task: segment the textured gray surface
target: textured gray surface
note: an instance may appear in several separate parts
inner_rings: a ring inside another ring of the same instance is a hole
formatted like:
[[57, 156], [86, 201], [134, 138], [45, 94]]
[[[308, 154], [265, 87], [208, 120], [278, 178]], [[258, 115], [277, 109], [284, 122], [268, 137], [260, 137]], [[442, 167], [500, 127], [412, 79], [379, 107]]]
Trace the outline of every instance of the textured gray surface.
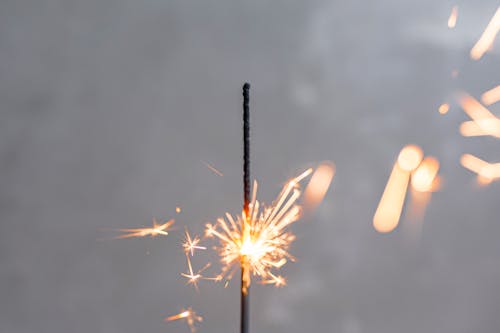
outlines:
[[[281, 290], [259, 285], [252, 290], [252, 332], [395, 332], [500, 332], [500, 232], [499, 183], [483, 189], [475, 188], [473, 176], [457, 164], [461, 153], [470, 152], [491, 161], [500, 161], [498, 139], [462, 139], [456, 128], [466, 117], [455, 105], [447, 116], [440, 116], [435, 109], [457, 89], [465, 89], [476, 95], [498, 83], [500, 68], [498, 47], [479, 62], [469, 61], [467, 53], [498, 6], [497, 0], [461, 1], [457, 29], [448, 31], [446, 23], [453, 1], [241, 1], [99, 0], [2, 0], [0, 10], [0, 331], [8, 333], [35, 332], [189, 332], [183, 323], [163, 323], [162, 318], [189, 304], [206, 317], [200, 332], [235, 332], [238, 326], [238, 292], [236, 284], [226, 289], [203, 282], [199, 295], [178, 276], [185, 262], [178, 245], [179, 231], [165, 238], [97, 242], [104, 228], [129, 227], [149, 223], [152, 216], [171, 217], [195, 231], [224, 212], [241, 210], [240, 86], [246, 79], [252, 83], [252, 173], [260, 182], [260, 196], [268, 202], [277, 193], [283, 181], [315, 161], [334, 160], [338, 171], [331, 190], [314, 218], [293, 228], [299, 236], [291, 251], [300, 260], [284, 269], [289, 285]], [[441, 161], [445, 185], [429, 205], [419, 242], [408, 242], [401, 227], [389, 235], [376, 234], [370, 222], [398, 150], [407, 143], [417, 143]], [[224, 178], [212, 174], [201, 161], [211, 162], [224, 173]], [[461, 71], [456, 81], [449, 77], [455, 67]], [[183, 208], [181, 215], [174, 214], [177, 204]]]

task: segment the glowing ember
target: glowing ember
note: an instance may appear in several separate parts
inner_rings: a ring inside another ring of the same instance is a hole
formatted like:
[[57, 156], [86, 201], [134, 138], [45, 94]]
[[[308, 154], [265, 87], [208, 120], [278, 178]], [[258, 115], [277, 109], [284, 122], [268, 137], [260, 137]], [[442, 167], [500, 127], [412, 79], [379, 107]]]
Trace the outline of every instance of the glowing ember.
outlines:
[[189, 327], [192, 333], [196, 331], [195, 323], [198, 322], [202, 322], [203, 318], [194, 312], [190, 306], [187, 310], [183, 310], [178, 314], [170, 316], [166, 318], [165, 317], [165, 321], [173, 321], [182, 319], [185, 320]]
[[384, 191], [374, 216], [373, 221], [373, 226], [378, 232], [387, 233], [395, 229], [399, 222], [400, 217], [405, 199], [407, 189], [410, 177], [410, 172], [401, 168], [398, 161], [394, 166]]
[[437, 176], [439, 168], [439, 164], [438, 160], [432, 157], [426, 157], [415, 171], [411, 174], [411, 183], [413, 188], [418, 191], [423, 192], [427, 192], [433, 190], [433, 184]]
[[439, 113], [444, 115], [445, 114], [449, 111], [449, 104], [445, 103], [439, 106], [438, 111]]
[[458, 12], [458, 6], [454, 6], [451, 11], [448, 21], [448, 27], [450, 28], [454, 28], [456, 25], [457, 18]]
[[114, 237], [117, 239], [121, 239], [135, 237], [142, 237], [149, 236], [154, 237], [158, 235], [164, 235], [164, 236], [168, 235], [168, 230], [169, 232], [171, 226], [174, 224], [174, 220], [172, 219], [163, 224], [158, 224], [156, 220], [157, 219], [153, 219], [153, 226], [149, 228], [137, 228], [119, 229], [116, 230], [125, 234]]
[[181, 207], [176, 207], [175, 209], [176, 213], [180, 213], [181, 211]]
[[243, 293], [246, 291], [251, 282], [251, 276], [258, 276], [264, 284], [273, 284], [277, 286], [285, 285], [286, 280], [273, 272], [280, 268], [289, 260], [293, 260], [287, 249], [296, 237], [286, 228], [300, 218], [301, 207], [296, 203], [301, 194], [298, 184], [313, 171], [309, 169], [286, 184], [277, 198], [274, 204], [269, 207], [260, 204], [256, 199], [257, 183], [254, 182], [252, 198], [249, 208], [248, 216], [244, 213], [234, 218], [227, 212], [224, 218], [219, 218], [216, 225], [206, 224], [206, 237], [213, 237], [220, 243], [216, 247], [222, 266], [220, 275], [229, 280], [241, 263], [244, 274], [243, 279]]
[[481, 36], [477, 42], [473, 47], [470, 52], [470, 57], [475, 60], [479, 60], [484, 54], [486, 52], [491, 48], [494, 42], [495, 38], [497, 34], [500, 29], [500, 7], [499, 7], [485, 29]]
[[481, 99], [481, 100], [484, 104], [488, 106], [500, 101], [500, 85], [498, 85], [482, 94]]
[[222, 177], [223, 175], [224, 174], [210, 164], [204, 161], [202, 161], [208, 169], [209, 169], [217, 175]]
[[304, 192], [304, 203], [305, 207], [309, 210], [315, 209], [322, 201], [327, 192], [330, 185], [335, 174], [335, 165], [332, 163], [323, 163], [317, 168], [311, 177], [311, 179]]
[[406, 145], [401, 151], [398, 157], [398, 161], [399, 167], [403, 170], [408, 171], [412, 171], [417, 168], [422, 160], [423, 156], [423, 152], [421, 148], [415, 145]]

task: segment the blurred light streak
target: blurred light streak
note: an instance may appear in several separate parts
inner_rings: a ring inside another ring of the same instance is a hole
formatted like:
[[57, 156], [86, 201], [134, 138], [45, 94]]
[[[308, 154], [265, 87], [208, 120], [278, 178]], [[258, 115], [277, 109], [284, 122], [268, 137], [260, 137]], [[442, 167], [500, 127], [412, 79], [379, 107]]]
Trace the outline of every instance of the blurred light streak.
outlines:
[[187, 310], [182, 309], [184, 310], [178, 314], [170, 316], [164, 319], [166, 321], [173, 321], [183, 319], [185, 319], [189, 327], [191, 332], [194, 333], [196, 330], [195, 323], [198, 322], [202, 322], [203, 318], [194, 312], [190, 306]]
[[456, 6], [453, 6], [449, 17], [448, 20], [448, 26], [449, 28], [453, 28], [457, 25], [456, 24], [458, 12], [458, 6], [454, 5]]
[[318, 167], [312, 175], [311, 179], [305, 189], [304, 194], [304, 207], [310, 211], [316, 209], [323, 200], [329, 188], [335, 174], [335, 164], [331, 162], [324, 162], [318, 166]]
[[445, 114], [449, 111], [449, 107], [450, 108], [448, 103], [444, 103], [439, 106], [438, 111], [439, 113], [444, 115]]
[[432, 192], [421, 192], [411, 188], [410, 191], [410, 201], [405, 216], [405, 223], [404, 227], [404, 231], [406, 235], [414, 244], [419, 242], [421, 234], [425, 216], [426, 211], [432, 197]]
[[373, 225], [376, 230], [381, 233], [387, 233], [395, 229], [398, 224], [402, 210], [410, 177], [410, 173], [400, 167], [399, 163], [395, 163], [392, 171], [376, 211], [373, 220]]
[[496, 117], [490, 111], [474, 98], [466, 94], [462, 94], [459, 99], [459, 103], [463, 109], [469, 116], [480, 128], [484, 132], [488, 135], [494, 136], [500, 138], [500, 120]]
[[[486, 136], [493, 135], [490, 133], [496, 129], [499, 125], [500, 120], [494, 119], [484, 119], [486, 120], [471, 121], [467, 121], [462, 123], [459, 128], [460, 133], [465, 137], [482, 136]], [[492, 129], [488, 132], [484, 131], [483, 128], [489, 128]], [[494, 136], [498, 138], [499, 137], [496, 133]]]
[[400, 168], [406, 171], [410, 172], [414, 170], [418, 167], [422, 160], [423, 156], [423, 152], [421, 148], [415, 145], [406, 145], [401, 151], [398, 157], [398, 163]]
[[483, 93], [481, 97], [481, 101], [487, 106], [491, 105], [499, 101], [500, 99], [500, 85], [497, 85], [497, 86]]
[[432, 190], [434, 181], [438, 173], [439, 167], [439, 162], [436, 158], [432, 157], [426, 157], [415, 171], [411, 174], [411, 183], [413, 188], [417, 191], [424, 192], [428, 192]]
[[487, 185], [492, 182], [500, 179], [500, 163], [490, 163], [470, 154], [463, 154], [460, 161], [463, 167], [477, 174], [477, 180], [478, 184], [483, 185]]
[[223, 173], [221, 172], [213, 166], [207, 162], [203, 161], [202, 161], [206, 166], [208, 168], [217, 175], [222, 177], [223, 175]]
[[461, 156], [460, 162], [463, 167], [477, 174], [481, 174], [481, 169], [488, 165], [489, 163], [473, 155], [469, 154], [465, 154]]
[[158, 235], [162, 235], [166, 236], [171, 228], [170, 227], [176, 222], [172, 219], [163, 224], [158, 224], [155, 218], [153, 218], [153, 227], [139, 228], [118, 229], [116, 230], [125, 234], [114, 237], [116, 239], [120, 239], [136, 237], [142, 237], [149, 236], [154, 237]]
[[500, 29], [500, 6], [496, 11], [493, 17], [490, 21], [479, 39], [473, 47], [470, 52], [470, 57], [474, 60], [479, 60], [484, 54], [486, 52], [492, 47], [495, 40], [497, 34]]

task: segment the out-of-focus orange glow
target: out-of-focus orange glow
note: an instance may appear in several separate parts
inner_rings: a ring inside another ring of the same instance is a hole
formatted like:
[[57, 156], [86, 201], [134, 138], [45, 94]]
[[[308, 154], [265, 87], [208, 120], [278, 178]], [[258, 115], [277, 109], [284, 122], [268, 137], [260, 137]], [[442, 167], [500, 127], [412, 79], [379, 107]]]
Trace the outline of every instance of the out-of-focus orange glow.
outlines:
[[373, 219], [373, 226], [378, 232], [387, 233], [395, 229], [398, 224], [402, 210], [410, 177], [410, 173], [400, 167], [399, 163], [395, 163], [392, 171], [382, 196]]
[[406, 145], [401, 151], [398, 157], [398, 161], [399, 167], [403, 170], [411, 172], [417, 168], [421, 162], [423, 157], [423, 152], [421, 148], [415, 145]]
[[481, 97], [482, 102], [487, 106], [495, 103], [499, 101], [500, 99], [500, 85], [497, 86], [483, 93]]
[[454, 28], [456, 25], [457, 18], [458, 12], [458, 6], [453, 6], [452, 10], [451, 11], [450, 15], [448, 19], [448, 27], [450, 28]]
[[204, 161], [202, 161], [208, 169], [209, 169], [217, 175], [222, 177], [223, 175], [223, 173], [210, 164]]
[[470, 154], [465, 154], [461, 156], [460, 162], [463, 167], [470, 170], [471, 171], [476, 173], [479, 174], [481, 173], [481, 169], [488, 165], [489, 163], [477, 157]]
[[187, 310], [183, 310], [178, 314], [170, 316], [164, 319], [166, 321], [173, 321], [183, 319], [185, 319], [189, 327], [191, 332], [193, 333], [197, 330], [195, 326], [196, 322], [202, 322], [203, 318], [193, 311], [191, 307], [190, 306]]
[[125, 234], [117, 236], [116, 235], [115, 239], [120, 239], [136, 237], [142, 237], [149, 236], [154, 237], [158, 235], [164, 235], [164, 236], [168, 235], [168, 232], [175, 221], [172, 219], [163, 224], [158, 224], [156, 220], [157, 219], [153, 219], [153, 226], [148, 228], [137, 228], [119, 229], [116, 230]]
[[180, 213], [181, 211], [181, 207], [176, 207], [175, 209], [176, 213]]
[[471, 121], [466, 121], [461, 124], [459, 129], [461, 134], [466, 137], [479, 136], [486, 136], [488, 135], [500, 138], [500, 119], [481, 119], [483, 120]]
[[479, 60], [484, 54], [487, 51], [491, 48], [494, 42], [495, 38], [497, 34], [500, 29], [500, 7], [499, 7], [483, 32], [479, 39], [473, 47], [470, 52], [470, 57], [475, 60]]
[[418, 191], [423, 192], [427, 192], [432, 190], [433, 184], [438, 172], [439, 168], [439, 161], [433, 157], [426, 157], [415, 171], [411, 174], [411, 183], [413, 188]]
[[304, 205], [308, 210], [312, 210], [316, 208], [323, 200], [328, 190], [333, 178], [335, 174], [335, 165], [330, 162], [327, 162], [320, 164], [313, 174], [309, 183], [305, 189], [304, 194]]
[[439, 106], [438, 111], [441, 114], [445, 114], [449, 111], [449, 107], [450, 108], [448, 103], [444, 103]]
[[491, 136], [500, 137], [500, 120], [491, 113], [490, 111], [474, 98], [466, 94], [461, 94], [463, 95], [459, 98], [459, 102], [463, 109], [482, 131]]

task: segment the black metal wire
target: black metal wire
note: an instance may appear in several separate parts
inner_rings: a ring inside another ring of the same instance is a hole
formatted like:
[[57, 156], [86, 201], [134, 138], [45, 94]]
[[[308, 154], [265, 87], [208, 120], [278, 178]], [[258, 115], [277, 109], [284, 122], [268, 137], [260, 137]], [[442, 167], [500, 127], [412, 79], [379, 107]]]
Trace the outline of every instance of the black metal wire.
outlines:
[[[247, 217], [249, 212], [250, 194], [251, 189], [250, 178], [250, 126], [249, 103], [249, 94], [250, 84], [246, 82], [243, 86], [243, 149], [243, 174], [244, 196], [244, 202], [243, 209]], [[250, 307], [249, 300], [249, 286], [244, 285], [245, 283], [244, 278], [246, 266], [242, 263], [241, 270], [241, 303], [240, 326], [240, 333], [249, 333], [249, 311]]]

